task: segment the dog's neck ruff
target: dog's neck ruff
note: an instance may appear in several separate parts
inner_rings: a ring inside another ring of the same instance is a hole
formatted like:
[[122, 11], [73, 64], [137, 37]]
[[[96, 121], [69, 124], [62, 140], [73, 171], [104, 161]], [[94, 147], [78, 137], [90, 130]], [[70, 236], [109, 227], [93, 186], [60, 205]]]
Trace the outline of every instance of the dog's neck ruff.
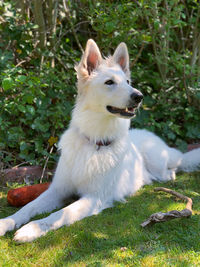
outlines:
[[103, 140], [92, 142], [90, 138], [88, 137], [85, 138], [91, 143], [94, 143], [96, 145], [96, 149], [98, 150], [102, 147], [104, 146], [108, 146], [112, 144], [113, 141], [109, 140]]

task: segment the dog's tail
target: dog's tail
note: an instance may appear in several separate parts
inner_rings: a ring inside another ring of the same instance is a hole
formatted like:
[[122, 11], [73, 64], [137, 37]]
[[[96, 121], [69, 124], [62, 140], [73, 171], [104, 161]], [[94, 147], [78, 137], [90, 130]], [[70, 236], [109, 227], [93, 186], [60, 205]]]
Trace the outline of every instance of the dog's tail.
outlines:
[[200, 148], [198, 148], [193, 150], [182, 154], [181, 161], [180, 160], [180, 165], [178, 167], [178, 171], [190, 172], [198, 170], [200, 170]]

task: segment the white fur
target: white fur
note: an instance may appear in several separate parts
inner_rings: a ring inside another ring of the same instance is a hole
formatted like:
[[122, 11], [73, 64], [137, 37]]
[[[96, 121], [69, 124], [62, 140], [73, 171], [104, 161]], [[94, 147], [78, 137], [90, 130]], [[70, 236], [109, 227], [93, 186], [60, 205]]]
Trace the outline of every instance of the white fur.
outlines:
[[[126, 119], [122, 116], [115, 115], [109, 112], [106, 107], [110, 105], [121, 109], [126, 107], [130, 101], [130, 94], [139, 92], [128, 84], [129, 76], [129, 57], [125, 43], [120, 44], [112, 57], [105, 60], [101, 57], [100, 51], [94, 41], [89, 40], [84, 54], [80, 63], [76, 68], [78, 77], [78, 98], [72, 114], [72, 119], [68, 130], [62, 135], [59, 145], [61, 154], [53, 181], [50, 188], [33, 201], [28, 204], [11, 216], [0, 220], [0, 236], [24, 224], [16, 233], [14, 239], [20, 242], [29, 242], [45, 234], [50, 230], [54, 230], [64, 225], [69, 225], [85, 217], [98, 213], [102, 210], [111, 206], [114, 201], [123, 201], [125, 197], [132, 195], [145, 184], [149, 184], [153, 180], [167, 181], [175, 178], [175, 170], [180, 169], [195, 169], [200, 162], [200, 149], [186, 154], [186, 156], [179, 151], [169, 147], [159, 138], [146, 130], [133, 130], [129, 131], [130, 119]], [[56, 208], [61, 208], [64, 204], [64, 200], [74, 194], [80, 195], [80, 199], [70, 205], [55, 212], [43, 219], [33, 221], [27, 224], [31, 217], [44, 212], [49, 212]], [[95, 143], [105, 140], [110, 142], [109, 146], [99, 146]], [[104, 83], [111, 79], [115, 84], [108, 85]]]

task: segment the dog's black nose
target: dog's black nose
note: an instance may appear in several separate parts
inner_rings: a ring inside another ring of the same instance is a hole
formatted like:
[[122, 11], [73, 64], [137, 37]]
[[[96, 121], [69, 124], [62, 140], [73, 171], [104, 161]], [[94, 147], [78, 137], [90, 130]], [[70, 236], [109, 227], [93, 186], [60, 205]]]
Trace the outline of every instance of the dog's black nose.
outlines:
[[141, 92], [137, 91], [138, 92], [133, 92], [130, 97], [131, 97], [132, 101], [133, 101], [138, 104], [142, 101], [143, 97], [143, 94]]

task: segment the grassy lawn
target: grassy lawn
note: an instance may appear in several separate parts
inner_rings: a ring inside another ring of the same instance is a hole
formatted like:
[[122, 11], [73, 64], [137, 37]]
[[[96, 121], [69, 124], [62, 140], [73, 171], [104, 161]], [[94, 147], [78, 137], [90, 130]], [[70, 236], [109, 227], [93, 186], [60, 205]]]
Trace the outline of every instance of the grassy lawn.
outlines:
[[[87, 218], [68, 227], [64, 227], [54, 232], [50, 232], [45, 236], [31, 243], [23, 244], [18, 244], [12, 240], [14, 232], [7, 233], [5, 237], [0, 237], [0, 266], [64, 266], [156, 266], [200, 266], [200, 176], [199, 172], [191, 174], [183, 174], [179, 175], [174, 183], [170, 182], [166, 184], [154, 184], [150, 186], [146, 186], [142, 189], [133, 197], [127, 199], [127, 203], [116, 203], [115, 207], [105, 210], [101, 214]], [[193, 199], [193, 216], [190, 218], [178, 219], [163, 223], [157, 224], [148, 228], [142, 229], [140, 225], [147, 217], [153, 213], [160, 211], [166, 212], [173, 209], [182, 210], [186, 205], [172, 196], [162, 192], [155, 193], [152, 189], [156, 186], [164, 186], [170, 188], [188, 196]], [[6, 196], [7, 190], [4, 188], [0, 188], [0, 218], [7, 216], [16, 211], [16, 209], [7, 205]]]

